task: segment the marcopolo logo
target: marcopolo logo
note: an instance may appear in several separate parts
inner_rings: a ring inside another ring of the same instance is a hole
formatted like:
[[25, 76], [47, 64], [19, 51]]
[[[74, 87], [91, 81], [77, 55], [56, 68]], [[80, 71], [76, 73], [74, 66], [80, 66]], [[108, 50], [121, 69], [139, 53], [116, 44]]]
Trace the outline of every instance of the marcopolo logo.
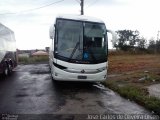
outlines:
[[81, 69], [81, 73], [85, 73], [85, 72], [84, 68], [82, 71]]

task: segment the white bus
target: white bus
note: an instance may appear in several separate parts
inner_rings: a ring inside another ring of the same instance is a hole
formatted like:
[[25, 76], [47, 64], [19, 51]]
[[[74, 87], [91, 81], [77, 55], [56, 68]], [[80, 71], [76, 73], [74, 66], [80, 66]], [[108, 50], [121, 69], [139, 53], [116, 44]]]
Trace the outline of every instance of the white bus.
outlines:
[[78, 16], [74, 15], [61, 15], [57, 17], [56, 16], [55, 22], [50, 28], [50, 37], [52, 41], [50, 48], [49, 63], [51, 69], [51, 73], [53, 80], [60, 81], [93, 81], [91, 82], [97, 81], [101, 82], [106, 80], [107, 75], [108, 59], [107, 60], [108, 52], [108, 41], [107, 34], [108, 30], [107, 30], [104, 22], [99, 19], [82, 15]]
[[0, 75], [3, 74], [1, 75], [8, 76], [10, 73], [11, 75], [12, 70], [17, 66], [17, 59], [16, 46], [16, 42], [15, 38], [14, 33], [12, 30], [0, 23]]

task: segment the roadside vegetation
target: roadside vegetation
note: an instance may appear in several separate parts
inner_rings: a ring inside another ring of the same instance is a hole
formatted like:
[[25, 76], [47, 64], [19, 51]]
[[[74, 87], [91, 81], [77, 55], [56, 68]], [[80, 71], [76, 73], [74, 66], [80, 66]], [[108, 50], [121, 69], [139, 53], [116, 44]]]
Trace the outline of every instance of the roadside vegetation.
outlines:
[[108, 79], [105, 84], [111, 89], [115, 91], [121, 95], [122, 96], [132, 101], [134, 101], [152, 111], [156, 114], [160, 115], [160, 99], [150, 95], [147, 87], [153, 84], [160, 84], [160, 54], [134, 54], [127, 52], [119, 51], [109, 52], [109, 67], [108, 72], [109, 76]]
[[49, 59], [48, 56], [41, 56], [27, 57], [24, 56], [20, 57], [19, 55], [18, 59], [18, 63], [21, 64], [30, 64], [39, 63], [48, 62]]
[[109, 76], [107, 81], [106, 81], [105, 85], [118, 93], [122, 96], [132, 101], [134, 101], [150, 110], [156, 114], [160, 115], [160, 99], [156, 96], [152, 96], [149, 92], [148, 87], [151, 85], [156, 84], [160, 84], [160, 46], [159, 31], [156, 40], [155, 38], [151, 38], [148, 40], [142, 36], [140, 36], [140, 32], [137, 30], [118, 30], [117, 32], [116, 30], [117, 36], [117, 41], [113, 41], [113, 47], [116, 49], [109, 52], [109, 65], [108, 72]]
[[113, 47], [114, 47], [118, 50], [119, 50], [132, 53], [132, 54], [134, 53], [139, 54], [143, 53], [147, 53], [151, 54], [160, 53], [160, 40], [158, 34], [159, 36], [159, 32], [158, 31], [157, 39], [153, 38], [148, 39], [148, 40], [142, 36], [140, 36], [140, 32], [138, 30], [132, 31], [134, 30], [118, 30], [117, 32], [116, 30], [117, 36], [117, 41], [113, 42]]

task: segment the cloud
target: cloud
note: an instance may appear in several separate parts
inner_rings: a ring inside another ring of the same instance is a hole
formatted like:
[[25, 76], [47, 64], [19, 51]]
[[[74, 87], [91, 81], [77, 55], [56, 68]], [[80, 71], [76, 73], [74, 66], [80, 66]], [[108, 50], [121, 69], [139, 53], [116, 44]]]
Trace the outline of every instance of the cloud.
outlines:
[[[48, 41], [48, 32], [50, 24], [54, 22], [54, 19], [57, 14], [80, 14], [80, 5], [79, 0], [65, 0], [57, 4], [45, 7], [40, 9], [35, 9], [54, 2], [59, 1], [60, 0], [25, 0], [27, 1], [19, 0], [1, 0], [0, 9], [0, 22], [15, 31], [18, 47], [22, 48], [26, 46], [29, 41], [35, 41], [35, 47], [42, 46], [42, 42], [44, 45], [46, 38]], [[139, 30], [144, 37], [151, 37], [156, 36], [158, 30], [160, 30], [160, 19], [159, 15], [160, 7], [159, 9], [160, 0], [85, 0], [85, 6], [84, 11], [85, 15], [92, 16], [102, 19], [106, 23], [107, 27], [114, 30], [125, 29]], [[25, 43], [24, 45], [21, 43]]]

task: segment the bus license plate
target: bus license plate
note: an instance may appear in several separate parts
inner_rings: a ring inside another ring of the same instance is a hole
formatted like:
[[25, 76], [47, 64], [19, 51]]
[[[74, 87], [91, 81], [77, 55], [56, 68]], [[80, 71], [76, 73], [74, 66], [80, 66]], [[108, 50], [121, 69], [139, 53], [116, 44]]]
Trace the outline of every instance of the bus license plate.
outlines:
[[78, 76], [78, 79], [87, 79], [87, 76]]

